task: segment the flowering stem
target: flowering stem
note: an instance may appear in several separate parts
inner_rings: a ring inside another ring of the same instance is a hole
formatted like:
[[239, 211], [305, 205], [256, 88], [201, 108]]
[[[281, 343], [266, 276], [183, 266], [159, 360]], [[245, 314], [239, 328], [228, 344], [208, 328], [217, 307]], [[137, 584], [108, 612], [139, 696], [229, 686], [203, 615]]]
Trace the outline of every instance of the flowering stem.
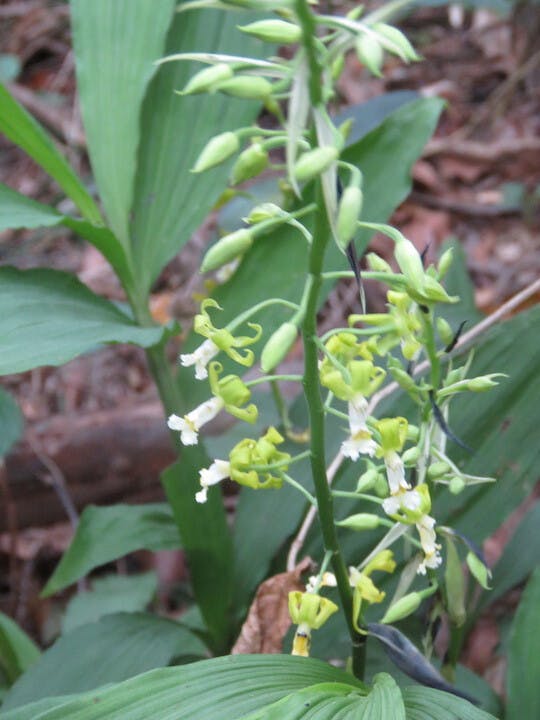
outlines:
[[[270, 378], [270, 385], [273, 399], [282, 425], [286, 435], [293, 429], [293, 424], [290, 419], [287, 405], [280, 390], [279, 385], [276, 379], [276, 376]], [[302, 379], [300, 375], [300, 380]]]
[[296, 303], [279, 298], [271, 298], [260, 302], [250, 308], [239, 315], [225, 327], [230, 331], [233, 331], [257, 313], [262, 310], [273, 305], [282, 305], [297, 312], [300, 306]]
[[314, 496], [308, 491], [299, 483], [285, 473], [281, 473], [281, 477], [282, 477], [284, 481], [302, 493], [306, 498], [311, 505], [315, 507], [317, 506], [317, 502]]
[[263, 376], [259, 378], [245, 382], [246, 387], [250, 387], [269, 382], [272, 384], [277, 381], [300, 382], [302, 381], [303, 377], [302, 375], [286, 374], [271, 375]]
[[381, 505], [384, 500], [373, 495], [358, 493], [351, 491], [346, 491], [332, 490], [332, 496], [337, 497], [348, 498], [358, 500], [364, 500], [375, 503]]

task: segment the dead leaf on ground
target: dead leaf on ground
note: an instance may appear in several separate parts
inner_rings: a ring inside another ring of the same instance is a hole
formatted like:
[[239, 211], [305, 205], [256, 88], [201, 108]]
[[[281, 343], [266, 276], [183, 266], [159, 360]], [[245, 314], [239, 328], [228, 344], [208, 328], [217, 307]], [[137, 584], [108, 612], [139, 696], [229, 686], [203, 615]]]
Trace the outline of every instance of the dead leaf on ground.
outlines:
[[237, 640], [232, 650], [232, 654], [268, 653], [282, 653], [283, 638], [291, 624], [288, 609], [288, 594], [293, 591], [303, 590], [304, 585], [301, 581], [301, 575], [309, 569], [312, 564], [311, 558], [306, 557], [291, 571], [278, 574], [263, 582], [259, 587]]

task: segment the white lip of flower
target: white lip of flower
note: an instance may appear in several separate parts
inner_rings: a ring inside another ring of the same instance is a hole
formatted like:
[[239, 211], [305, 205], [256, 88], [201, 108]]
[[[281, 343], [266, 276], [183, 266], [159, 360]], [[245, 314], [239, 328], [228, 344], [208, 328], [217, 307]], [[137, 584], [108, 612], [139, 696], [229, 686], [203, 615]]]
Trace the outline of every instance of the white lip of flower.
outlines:
[[419, 566], [417, 572], [421, 574], [426, 574], [426, 568], [436, 569], [442, 562], [442, 558], [439, 552], [441, 546], [436, 543], [436, 534], [434, 529], [435, 519], [428, 515], [424, 515], [416, 524], [425, 557]]
[[240, 263], [240, 257], [237, 257], [232, 260], [219, 268], [216, 272], [215, 276], [218, 283], [222, 284], [229, 280], [235, 272], [238, 267]]
[[415, 489], [399, 493], [385, 499], [382, 504], [385, 512], [389, 515], [394, 515], [404, 508], [410, 511], [416, 511], [421, 507], [422, 499], [419, 493]]
[[357, 460], [360, 454], [365, 454], [371, 457], [375, 454], [376, 444], [372, 437], [367, 425], [367, 417], [368, 403], [364, 395], [358, 394], [348, 403], [350, 438], [342, 443], [341, 451], [345, 457], [348, 457], [354, 461]]
[[206, 339], [192, 354], [181, 354], [180, 359], [182, 366], [187, 367], [195, 365], [195, 377], [199, 380], [205, 380], [208, 376], [207, 366], [210, 361], [219, 354], [219, 349], [212, 340]]
[[384, 458], [387, 474], [388, 483], [391, 495], [395, 495], [403, 489], [407, 490], [411, 487], [405, 478], [405, 471], [402, 459], [398, 453], [394, 451], [391, 451], [385, 454]]
[[181, 442], [185, 445], [196, 445], [198, 442], [198, 432], [202, 426], [212, 420], [220, 411], [224, 406], [224, 402], [222, 398], [218, 397], [213, 397], [197, 407], [183, 418], [177, 415], [171, 415], [168, 419], [168, 428], [181, 432]]
[[199, 473], [200, 477], [201, 490], [195, 494], [195, 501], [201, 504], [207, 502], [208, 487], [218, 484], [218, 483], [230, 476], [230, 463], [227, 461], [217, 459], [207, 468], [201, 469]]

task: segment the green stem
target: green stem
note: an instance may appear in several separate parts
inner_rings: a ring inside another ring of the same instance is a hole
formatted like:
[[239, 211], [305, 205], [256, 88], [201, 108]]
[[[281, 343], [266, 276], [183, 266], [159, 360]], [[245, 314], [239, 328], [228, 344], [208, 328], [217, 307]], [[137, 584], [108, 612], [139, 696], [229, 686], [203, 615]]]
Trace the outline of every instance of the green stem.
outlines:
[[271, 298], [260, 302], [250, 308], [239, 315], [226, 326], [226, 330], [233, 331], [257, 313], [262, 310], [273, 305], [282, 305], [297, 312], [300, 306], [296, 303], [279, 298]]
[[383, 499], [377, 497], [369, 494], [358, 493], [351, 491], [345, 491], [333, 490], [331, 494], [335, 497], [339, 497], [352, 499], [357, 500], [364, 500], [378, 504], [382, 506]]
[[250, 387], [269, 382], [273, 385], [277, 381], [301, 382], [304, 376], [291, 374], [292, 375], [282, 374], [280, 375], [275, 375], [263, 376], [250, 381], [245, 382], [246, 387]]
[[[330, 234], [329, 221], [326, 213], [321, 180], [317, 181], [316, 212], [314, 222], [313, 238], [309, 256], [309, 278], [311, 282], [302, 327], [304, 350], [304, 390], [307, 403], [310, 428], [311, 467], [325, 551], [332, 553], [331, 560], [340, 598], [352, 641], [352, 671], [358, 678], [363, 679], [365, 665], [365, 637], [355, 630], [353, 622], [353, 598], [346, 565], [340, 549], [334, 520], [333, 499], [327, 478], [325, 452], [325, 415], [319, 382], [317, 332], [316, 323], [319, 297], [322, 283], [322, 274], [325, 249]], [[294, 7], [297, 18], [302, 29], [302, 41], [309, 67], [309, 91], [312, 108], [323, 105], [323, 85], [322, 70], [316, 47], [316, 22], [307, 0], [295, 0]]]
[[422, 317], [422, 322], [424, 333], [424, 344], [427, 356], [430, 363], [430, 374], [431, 382], [434, 392], [437, 392], [440, 384], [440, 372], [441, 366], [440, 359], [437, 352], [434, 330], [433, 317], [433, 311], [426, 313], [420, 313]]
[[270, 383], [272, 395], [280, 420], [286, 435], [293, 429], [293, 425], [290, 419], [288, 409], [275, 377]]
[[288, 484], [293, 487], [304, 495], [308, 501], [312, 506], [317, 507], [317, 502], [314, 496], [308, 491], [299, 483], [285, 473], [281, 473], [283, 480]]

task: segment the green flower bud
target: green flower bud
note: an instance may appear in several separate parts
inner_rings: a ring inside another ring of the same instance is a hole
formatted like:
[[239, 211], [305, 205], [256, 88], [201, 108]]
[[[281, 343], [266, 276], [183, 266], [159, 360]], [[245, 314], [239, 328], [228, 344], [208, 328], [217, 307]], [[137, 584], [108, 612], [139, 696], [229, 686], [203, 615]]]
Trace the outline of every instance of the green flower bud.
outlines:
[[402, 272], [411, 288], [420, 293], [423, 293], [426, 277], [421, 258], [413, 243], [406, 239], [403, 239], [396, 243], [395, 250], [395, 258], [401, 271]]
[[380, 498], [386, 498], [389, 493], [388, 488], [388, 484], [386, 478], [382, 474], [378, 474], [373, 489], [376, 495]]
[[343, 54], [340, 54], [333, 62], [331, 68], [331, 77], [333, 81], [337, 81], [341, 75], [342, 71], [343, 71], [345, 62]]
[[454, 332], [448, 322], [442, 317], [438, 317], [436, 320], [436, 325], [438, 334], [442, 341], [445, 345], [449, 345], [452, 341], [454, 336]]
[[466, 557], [466, 561], [470, 571], [477, 581], [484, 589], [489, 590], [489, 582], [492, 574], [488, 567], [472, 552], [469, 552]]
[[261, 40], [282, 45], [292, 43], [296, 43], [300, 40], [302, 32], [300, 27], [292, 23], [277, 19], [275, 20], [264, 20], [251, 23], [245, 26], [238, 26], [238, 30], [254, 36]]
[[231, 184], [236, 185], [244, 181], [256, 176], [265, 169], [268, 165], [269, 158], [268, 153], [260, 143], [254, 143], [240, 154], [233, 167], [231, 173]]
[[407, 427], [407, 440], [414, 443], [418, 443], [420, 436], [420, 430], [418, 426], [409, 423]]
[[294, 176], [298, 182], [306, 182], [323, 173], [333, 162], [337, 160], [339, 154], [337, 148], [330, 146], [316, 148], [313, 150], [303, 153], [297, 161], [294, 167]]
[[446, 387], [454, 384], [461, 381], [463, 378], [463, 368], [459, 367], [449, 371], [444, 381], [444, 386]]
[[440, 283], [429, 275], [424, 275], [424, 288], [423, 293], [428, 301], [438, 302], [455, 303], [459, 301], [459, 297], [455, 296], [449, 296]]
[[336, 523], [338, 526], [357, 531], [369, 530], [377, 528], [380, 523], [380, 518], [376, 515], [365, 513], [360, 513], [351, 516], [343, 520]]
[[410, 392], [418, 390], [416, 384], [413, 378], [404, 370], [397, 367], [390, 367], [389, 371], [395, 381], [405, 390]]
[[267, 342], [262, 351], [261, 358], [261, 367], [264, 373], [272, 371], [284, 359], [296, 340], [298, 333], [297, 326], [291, 322], [285, 322], [274, 332]]
[[421, 455], [421, 450], [417, 447], [411, 447], [405, 451], [402, 455], [402, 459], [404, 464], [408, 466], [415, 465], [418, 461]]
[[[402, 32], [395, 27], [382, 23], [377, 23], [373, 25], [373, 30], [379, 34], [382, 39], [382, 43], [388, 51], [398, 55], [406, 62], [420, 59], [410, 42]], [[390, 44], [385, 44], [383, 40], [388, 40]]]
[[206, 68], [202, 70], [192, 77], [184, 88], [179, 94], [183, 95], [198, 94], [213, 90], [217, 84], [233, 76], [233, 71], [230, 65], [224, 63], [220, 63]]
[[272, 94], [272, 85], [264, 78], [255, 76], [242, 75], [235, 76], [217, 85], [216, 89], [221, 92], [230, 96], [246, 99], [250, 99], [264, 101]]
[[339, 204], [336, 227], [336, 234], [339, 245], [341, 249], [345, 250], [356, 233], [357, 229], [357, 225], [362, 208], [363, 194], [359, 187], [349, 186], [344, 191]]
[[388, 262], [375, 253], [368, 253], [366, 257], [369, 269], [372, 271], [376, 272], [393, 273], [392, 269]]
[[208, 250], [203, 259], [201, 266], [201, 272], [208, 272], [217, 269], [238, 256], [243, 254], [250, 248], [253, 243], [253, 232], [248, 229], [242, 228], [221, 238], [217, 243]]
[[449, 491], [454, 495], [458, 495], [464, 490], [465, 486], [465, 482], [461, 476], [453, 476], [449, 483]]
[[465, 580], [463, 570], [455, 544], [451, 538], [446, 536], [446, 561], [445, 574], [446, 606], [451, 620], [457, 627], [461, 627], [465, 621], [466, 617], [465, 602]]
[[199, 156], [191, 172], [195, 173], [199, 173], [216, 166], [228, 159], [232, 155], [238, 151], [239, 147], [239, 140], [235, 133], [228, 131], [213, 137], [205, 146]]
[[390, 624], [398, 621], [410, 615], [418, 609], [423, 599], [422, 593], [418, 592], [412, 592], [407, 594], [391, 606], [386, 612], [381, 622], [385, 624]]
[[381, 69], [383, 64], [384, 54], [383, 49], [379, 41], [372, 34], [361, 34], [356, 41], [356, 51], [358, 58], [362, 64], [366, 66], [374, 76], [382, 77]]
[[489, 390], [493, 387], [499, 384], [492, 379], [494, 377], [505, 376], [499, 373], [495, 373], [489, 375], [481, 376], [474, 378], [466, 382], [466, 389], [470, 391], [477, 392], [483, 392]]
[[438, 267], [437, 266], [439, 281], [443, 278], [451, 267], [453, 260], [454, 248], [450, 247], [442, 254], [439, 260]]
[[360, 493], [368, 491], [374, 487], [379, 477], [381, 477], [376, 469], [372, 467], [362, 474], [359, 479], [356, 488], [356, 492]]
[[445, 462], [441, 461], [433, 463], [428, 467], [427, 472], [427, 476], [430, 480], [434, 480], [443, 476], [449, 473], [451, 469], [449, 465]]
[[284, 210], [274, 203], [262, 203], [251, 210], [249, 214], [244, 220], [251, 225], [257, 224], [266, 220], [282, 216], [288, 214]]

